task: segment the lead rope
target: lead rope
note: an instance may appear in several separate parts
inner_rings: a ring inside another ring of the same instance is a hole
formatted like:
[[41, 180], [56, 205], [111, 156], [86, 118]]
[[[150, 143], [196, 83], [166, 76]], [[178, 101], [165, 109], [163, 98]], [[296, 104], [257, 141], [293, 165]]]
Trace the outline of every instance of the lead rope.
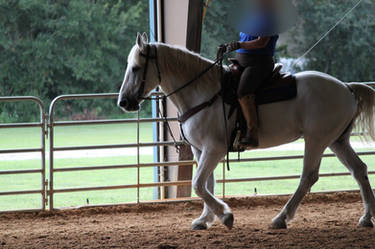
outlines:
[[314, 49], [321, 41], [325, 38], [340, 24], [344, 21], [346, 17], [358, 7], [363, 1], [364, 0], [359, 0], [353, 7], [346, 12], [342, 18], [337, 21], [335, 25], [332, 26], [326, 33], [322, 35], [320, 39], [310, 48], [302, 55], [295, 60], [291, 66], [292, 69], [297, 63]]

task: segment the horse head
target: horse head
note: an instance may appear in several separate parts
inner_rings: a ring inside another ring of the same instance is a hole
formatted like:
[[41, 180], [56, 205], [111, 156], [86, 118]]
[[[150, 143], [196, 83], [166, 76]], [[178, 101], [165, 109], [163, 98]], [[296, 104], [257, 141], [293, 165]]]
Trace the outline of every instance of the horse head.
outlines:
[[118, 106], [125, 111], [131, 112], [140, 110], [140, 105], [144, 99], [149, 96], [153, 89], [155, 89], [158, 85], [158, 73], [156, 52], [156, 48], [149, 44], [147, 34], [144, 32], [142, 36], [139, 32], [137, 35], [136, 44], [131, 51], [128, 58], [128, 64], [118, 99]]

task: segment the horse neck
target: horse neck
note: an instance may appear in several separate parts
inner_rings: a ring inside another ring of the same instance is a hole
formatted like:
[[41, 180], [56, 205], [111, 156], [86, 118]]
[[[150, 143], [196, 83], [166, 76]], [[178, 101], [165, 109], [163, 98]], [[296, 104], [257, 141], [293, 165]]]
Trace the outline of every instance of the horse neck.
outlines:
[[[176, 48], [170, 47], [166, 45], [160, 45], [160, 66], [162, 77], [161, 87], [164, 93], [167, 95], [171, 93], [196, 77], [214, 62], [204, 59], [198, 55]], [[183, 113], [192, 108], [204, 102], [209, 100], [220, 91], [220, 68], [216, 66], [185, 88], [170, 96], [170, 99], [177, 108], [179, 113]]]

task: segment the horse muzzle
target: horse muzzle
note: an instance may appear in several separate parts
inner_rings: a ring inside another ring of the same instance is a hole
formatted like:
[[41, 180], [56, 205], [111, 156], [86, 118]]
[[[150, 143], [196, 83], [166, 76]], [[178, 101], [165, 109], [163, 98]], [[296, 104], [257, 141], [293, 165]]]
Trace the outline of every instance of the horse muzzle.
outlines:
[[125, 111], [130, 112], [134, 112], [139, 110], [140, 108], [140, 104], [136, 100], [124, 98], [118, 102], [118, 106]]

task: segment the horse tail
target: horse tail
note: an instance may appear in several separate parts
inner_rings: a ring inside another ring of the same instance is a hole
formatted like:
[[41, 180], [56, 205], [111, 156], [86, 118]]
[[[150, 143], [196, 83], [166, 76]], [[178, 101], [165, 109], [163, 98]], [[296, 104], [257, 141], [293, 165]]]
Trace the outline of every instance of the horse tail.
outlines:
[[374, 117], [375, 107], [375, 92], [373, 88], [364, 83], [349, 83], [349, 87], [353, 90], [357, 100], [358, 104], [356, 130], [361, 133], [366, 140], [372, 139], [374, 142], [375, 140]]

